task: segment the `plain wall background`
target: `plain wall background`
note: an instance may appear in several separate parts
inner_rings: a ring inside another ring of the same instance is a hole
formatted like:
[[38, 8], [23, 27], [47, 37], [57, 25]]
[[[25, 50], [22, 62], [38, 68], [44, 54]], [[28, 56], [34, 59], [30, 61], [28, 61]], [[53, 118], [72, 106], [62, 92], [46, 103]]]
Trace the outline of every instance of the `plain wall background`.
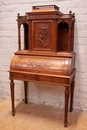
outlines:
[[[76, 53], [76, 74], [75, 83], [74, 102], [74, 109], [79, 110], [87, 111], [87, 0], [41, 0], [2, 0], [4, 1], [0, 1], [0, 98], [5, 98], [10, 99], [10, 86], [9, 75], [8, 71], [10, 67], [10, 64], [12, 57], [17, 50], [18, 43], [16, 42], [18, 41], [17, 36], [18, 34], [16, 18], [17, 18], [17, 13], [20, 13], [20, 15], [25, 15], [25, 12], [28, 12], [32, 10], [32, 5], [54, 4], [60, 7], [60, 11], [66, 14], [71, 10], [75, 13], [76, 22], [75, 23], [75, 29], [74, 46], [74, 50]], [[65, 89], [64, 87], [60, 87], [53, 85], [31, 83], [30, 81], [28, 89], [28, 98], [31, 103], [34, 103], [48, 105], [53, 106], [59, 108], [63, 108], [64, 106], [64, 93]], [[24, 99], [23, 86], [23, 82], [21, 81], [15, 81], [15, 99], [18, 100], [22, 101]]]

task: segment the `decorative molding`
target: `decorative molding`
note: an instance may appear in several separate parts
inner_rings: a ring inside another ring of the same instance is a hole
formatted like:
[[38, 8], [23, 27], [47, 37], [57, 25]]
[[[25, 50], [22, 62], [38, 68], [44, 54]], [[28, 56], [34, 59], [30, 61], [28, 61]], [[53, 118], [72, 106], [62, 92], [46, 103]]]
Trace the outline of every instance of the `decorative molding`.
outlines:
[[45, 19], [54, 18], [58, 18], [58, 16], [54, 15], [37, 15], [40, 17], [36, 17], [38, 16], [36, 15], [31, 16], [33, 15], [30, 16], [29, 14], [28, 19], [42, 19], [47, 18]]

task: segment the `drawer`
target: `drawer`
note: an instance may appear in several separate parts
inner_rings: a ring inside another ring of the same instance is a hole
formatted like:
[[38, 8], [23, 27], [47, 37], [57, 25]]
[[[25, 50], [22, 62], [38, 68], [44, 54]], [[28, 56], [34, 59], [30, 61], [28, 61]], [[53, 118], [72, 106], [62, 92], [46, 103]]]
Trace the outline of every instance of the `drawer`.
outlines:
[[44, 75], [36, 73], [22, 73], [18, 72], [20, 73], [16, 72], [10, 72], [10, 79], [14, 79], [26, 81], [33, 81], [31, 82], [35, 81], [48, 83], [55, 84], [67, 85], [65, 84], [69, 85], [70, 78], [66, 78], [66, 76], [64, 77], [59, 77], [61, 76], [58, 77], [50, 75], [48, 76], [49, 75]]
[[36, 80], [36, 75], [34, 74], [23, 73], [19, 73], [11, 72], [10, 75], [11, 80], [12, 79], [25, 80], [29, 81], [30, 80]]
[[49, 76], [37, 75], [36, 79], [39, 81], [51, 83], [56, 84], [69, 84], [69, 78], [63, 77], [59, 77]]

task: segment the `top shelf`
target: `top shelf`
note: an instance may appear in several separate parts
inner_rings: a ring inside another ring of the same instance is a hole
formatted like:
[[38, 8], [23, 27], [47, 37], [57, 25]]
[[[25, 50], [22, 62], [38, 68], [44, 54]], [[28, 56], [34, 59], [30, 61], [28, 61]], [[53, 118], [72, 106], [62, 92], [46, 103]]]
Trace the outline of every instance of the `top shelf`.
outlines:
[[43, 5], [41, 6], [32, 6], [33, 10], [32, 8], [32, 12], [41, 12], [44, 11], [42, 12], [47, 11], [58, 11], [59, 9], [59, 7], [55, 5]]

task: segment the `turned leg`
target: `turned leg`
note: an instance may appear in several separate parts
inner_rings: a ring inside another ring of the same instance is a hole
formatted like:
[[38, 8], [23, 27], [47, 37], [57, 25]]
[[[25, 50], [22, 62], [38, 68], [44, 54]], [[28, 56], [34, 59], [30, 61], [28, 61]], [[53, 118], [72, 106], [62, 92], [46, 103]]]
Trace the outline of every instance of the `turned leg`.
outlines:
[[64, 122], [64, 126], [67, 127], [68, 121], [67, 122], [68, 112], [68, 108], [69, 96], [69, 87], [66, 87], [65, 94], [65, 115], [64, 119], [65, 117]]
[[70, 94], [71, 92], [70, 97], [70, 112], [72, 112], [73, 108], [73, 101], [74, 89], [74, 79], [70, 87]]
[[14, 103], [14, 83], [13, 79], [10, 80], [10, 84], [11, 96], [12, 108], [12, 116], [15, 116], [15, 112]]
[[27, 81], [24, 81], [24, 87], [25, 99], [25, 104], [29, 103], [28, 102], [27, 97]]

